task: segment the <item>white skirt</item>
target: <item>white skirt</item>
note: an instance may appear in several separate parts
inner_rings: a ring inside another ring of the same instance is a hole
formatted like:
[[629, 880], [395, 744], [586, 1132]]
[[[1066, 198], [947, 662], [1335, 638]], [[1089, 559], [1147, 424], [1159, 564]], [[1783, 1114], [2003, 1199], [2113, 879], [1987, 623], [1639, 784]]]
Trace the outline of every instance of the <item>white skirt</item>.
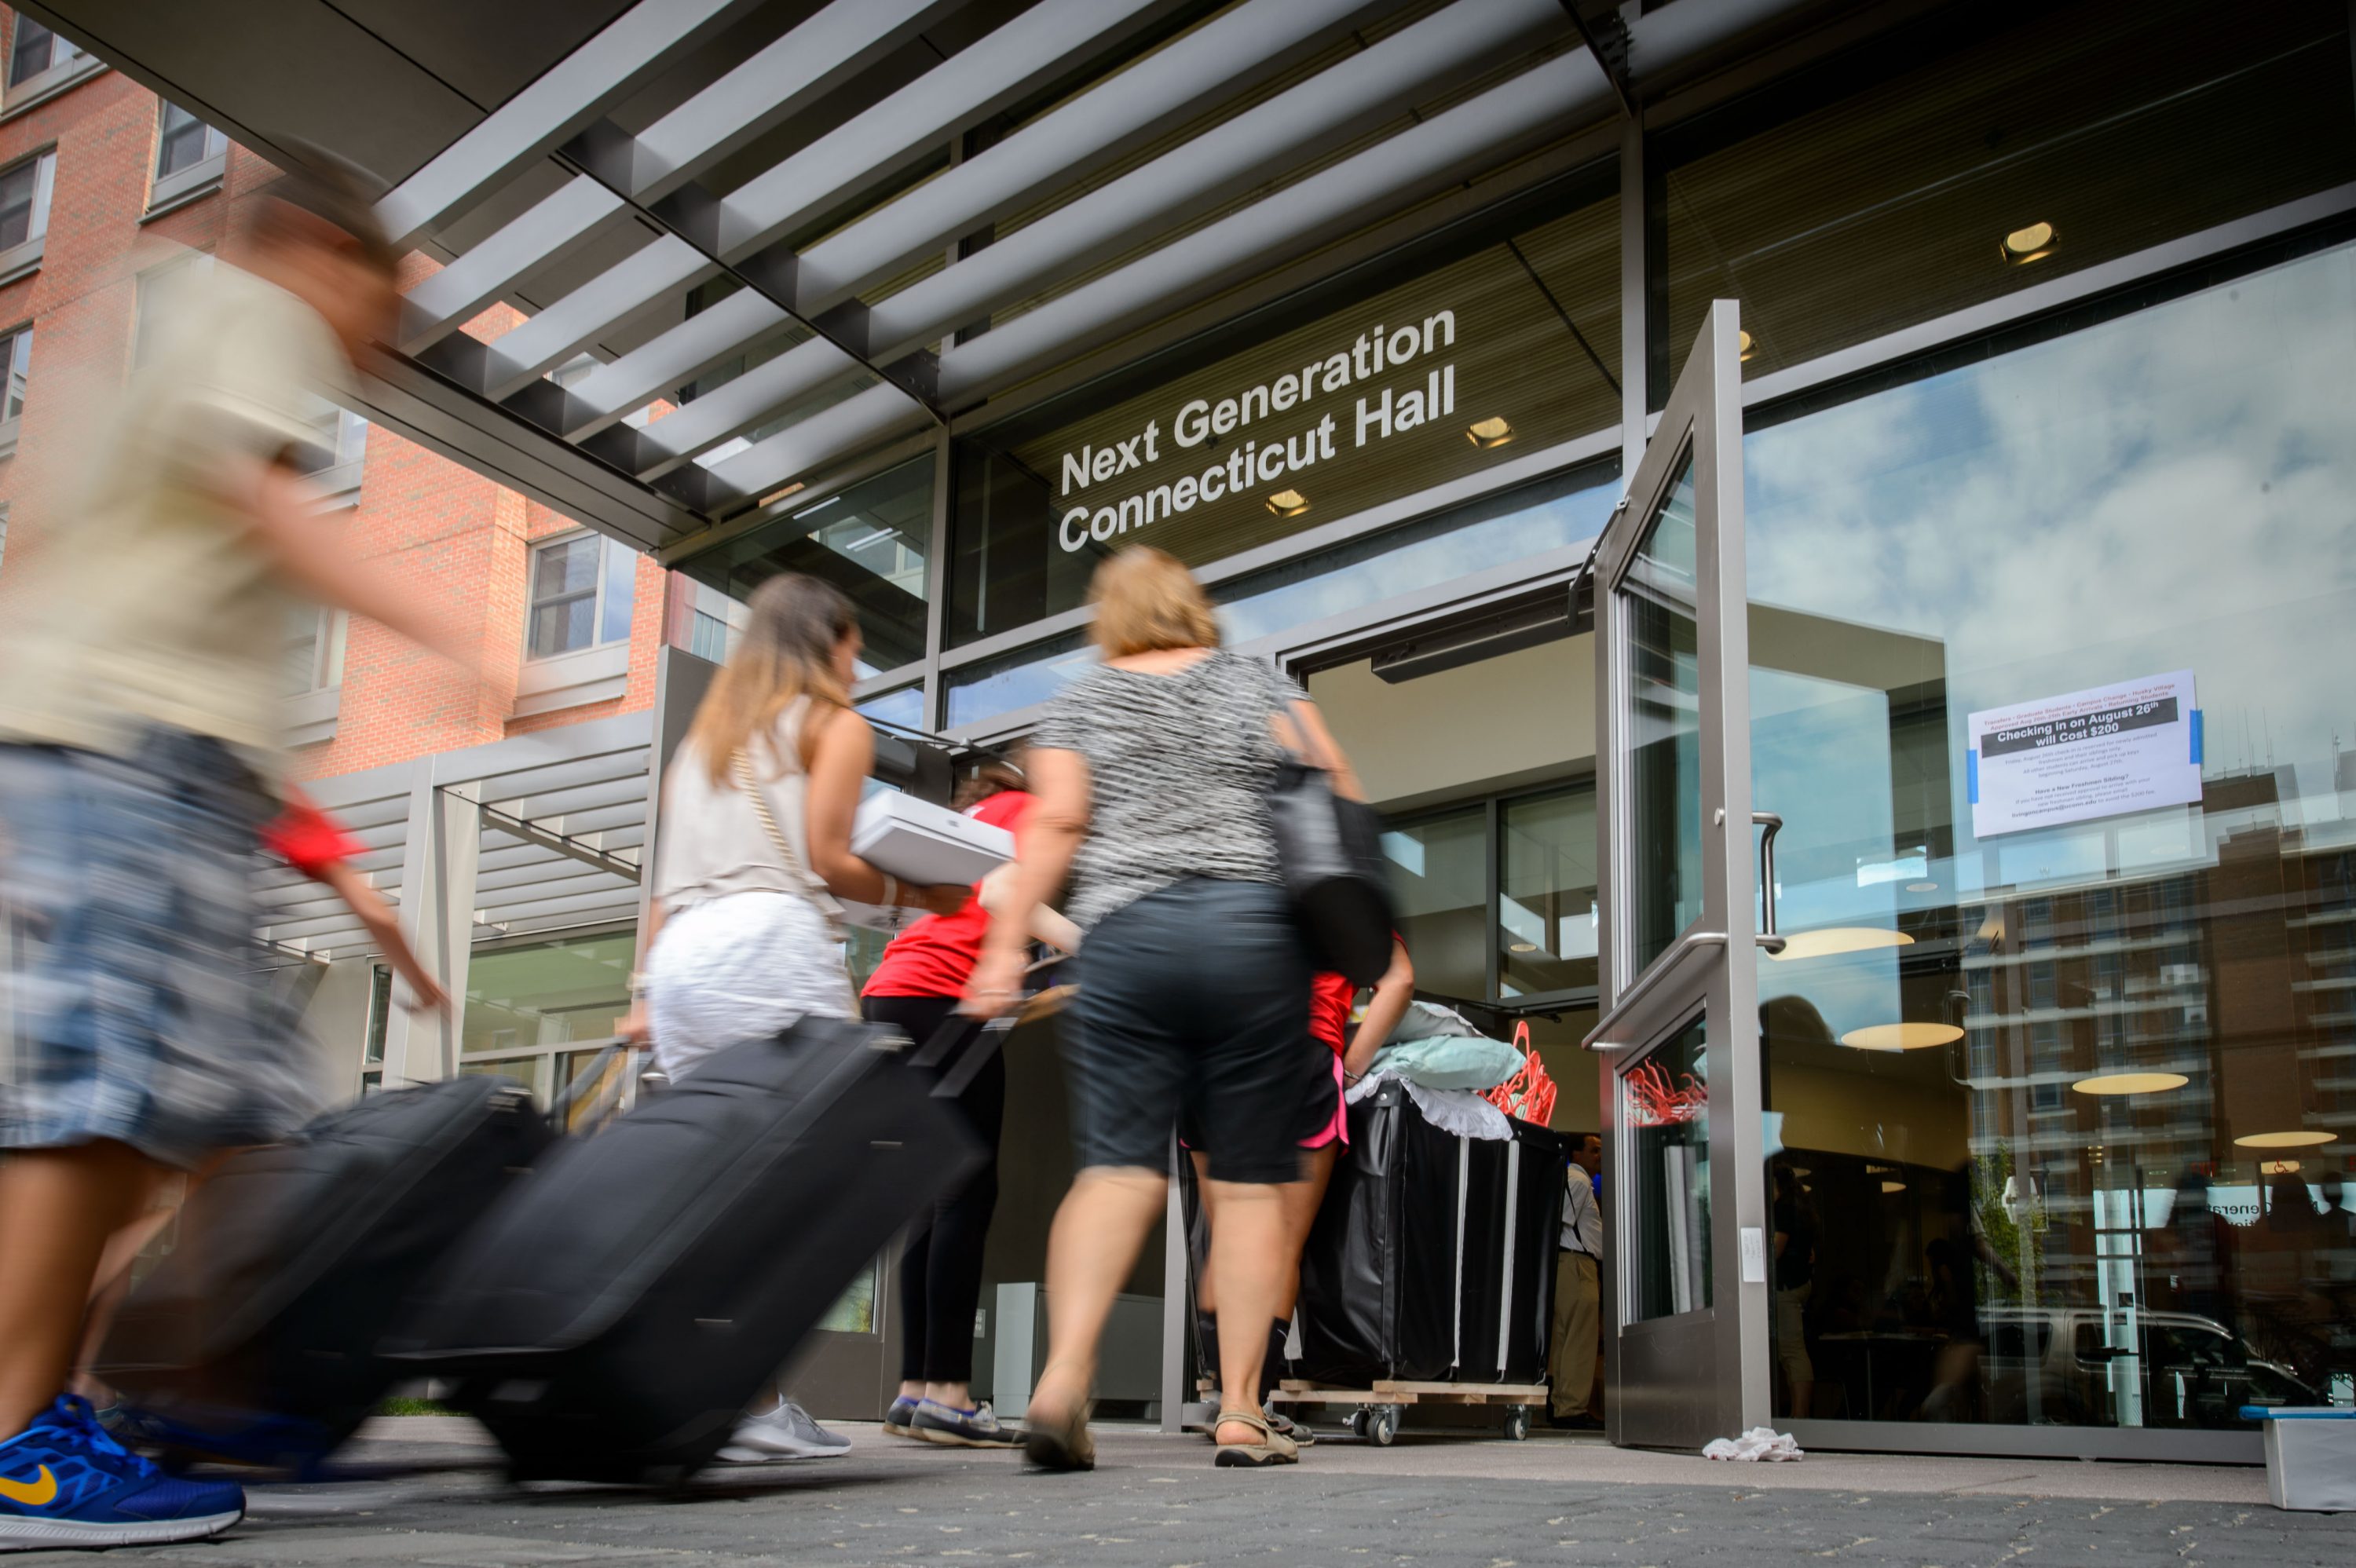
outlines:
[[656, 1066], [675, 1084], [714, 1051], [749, 1040], [773, 1037], [802, 1017], [854, 1018], [856, 1005], [841, 948], [822, 913], [808, 900], [784, 892], [744, 892], [687, 907], [665, 920], [648, 959], [646, 983]]

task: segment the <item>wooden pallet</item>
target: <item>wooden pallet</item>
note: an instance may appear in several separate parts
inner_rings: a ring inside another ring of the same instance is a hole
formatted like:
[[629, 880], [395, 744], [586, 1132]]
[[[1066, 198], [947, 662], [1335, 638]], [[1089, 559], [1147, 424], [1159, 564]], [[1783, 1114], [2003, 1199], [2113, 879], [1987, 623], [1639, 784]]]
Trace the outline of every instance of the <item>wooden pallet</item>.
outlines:
[[1505, 1413], [1505, 1436], [1516, 1441], [1526, 1438], [1534, 1410], [1547, 1404], [1548, 1385], [1376, 1380], [1365, 1388], [1323, 1387], [1294, 1380], [1284, 1380], [1269, 1399], [1272, 1405], [1352, 1406], [1348, 1423], [1352, 1435], [1370, 1438], [1378, 1445], [1389, 1445], [1399, 1433], [1407, 1407], [1418, 1404], [1446, 1404], [1498, 1407]]

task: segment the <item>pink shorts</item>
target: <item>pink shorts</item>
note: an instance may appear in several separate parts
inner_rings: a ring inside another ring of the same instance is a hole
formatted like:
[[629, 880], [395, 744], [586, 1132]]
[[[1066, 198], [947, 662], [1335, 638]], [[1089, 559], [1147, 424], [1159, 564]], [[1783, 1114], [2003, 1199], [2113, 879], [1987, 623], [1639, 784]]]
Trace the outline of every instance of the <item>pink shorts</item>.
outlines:
[[1337, 1142], [1346, 1147], [1348, 1143], [1347, 1107], [1344, 1102], [1345, 1074], [1340, 1052], [1332, 1052], [1333, 1113], [1331, 1120], [1312, 1136], [1301, 1140], [1299, 1147], [1314, 1149]]

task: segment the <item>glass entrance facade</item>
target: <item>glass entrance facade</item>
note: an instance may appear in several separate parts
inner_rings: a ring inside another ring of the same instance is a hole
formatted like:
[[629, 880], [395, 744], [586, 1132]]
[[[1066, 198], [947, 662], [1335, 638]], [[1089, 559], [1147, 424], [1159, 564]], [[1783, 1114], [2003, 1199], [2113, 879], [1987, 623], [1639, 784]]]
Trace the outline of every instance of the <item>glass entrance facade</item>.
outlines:
[[[2042, 343], [1987, 346], [1976, 359], [1748, 436], [1754, 784], [1758, 803], [1781, 814], [1782, 912], [1794, 949], [1759, 964], [1780, 1230], [1806, 1239], [1778, 1278], [1779, 1414], [1854, 1421], [2220, 1428], [2249, 1403], [2322, 1403], [2356, 1399], [2356, 1208], [2346, 1157], [2356, 1119], [2356, 719], [2344, 673], [2355, 666], [2356, 249], [2332, 245]], [[2153, 701], [2174, 703], [2174, 722], [2131, 727]], [[2093, 716], [2074, 728], [2042, 716], [2072, 705]], [[2041, 749], [2004, 750], [2024, 730]]]
[[[2254, 1459], [2246, 1403], [2356, 1403], [2356, 702], [2345, 695], [2356, 645], [2356, 59], [2341, 0], [2240, 7], [2079, 0], [2038, 7], [1931, 6], [1786, 69], [1648, 102], [1641, 137], [1569, 138], [1434, 198], [1430, 216], [1298, 261], [1284, 289], [1257, 278], [1187, 327], [1102, 347], [874, 463], [681, 569], [732, 595], [779, 567], [820, 571], [856, 589], [873, 671], [860, 698], [896, 722], [986, 744], [1020, 736], [1033, 708], [1087, 664], [1085, 581], [1098, 559], [1133, 538], [1176, 550], [1211, 586], [1233, 644], [1316, 673], [1508, 598], [1569, 588], [1711, 301], [1740, 302], [1753, 805], [1778, 816], [1780, 955], [1756, 958], [1771, 1221], [1762, 1340], [1776, 1419], [1826, 1445]], [[1536, 1040], [1557, 1054], [1580, 1039], [1598, 1000], [1594, 803], [1578, 763], [1523, 771], [1467, 752], [1461, 779], [1424, 780], [1387, 805], [1406, 933], [1426, 989], [1501, 1010], [1539, 1000]], [[1660, 611], [1637, 648], [1654, 702], [1640, 747], [1653, 953], [1691, 923], [1698, 891], [1689, 595], [1671, 507], [1646, 581]], [[1646, 1313], [1731, 1309], [1709, 1259], [1739, 1225], [1707, 1210], [1707, 1112], [1672, 1071], [1702, 1051], [1699, 1026], [1654, 1051], [1668, 1082], [1642, 1156], [1664, 1170], [1692, 1151], [1696, 1179], [1643, 1218], [1672, 1267], [1640, 1283]], [[1710, 1050], [1750, 1033], [1751, 1019], [1710, 1017]]]

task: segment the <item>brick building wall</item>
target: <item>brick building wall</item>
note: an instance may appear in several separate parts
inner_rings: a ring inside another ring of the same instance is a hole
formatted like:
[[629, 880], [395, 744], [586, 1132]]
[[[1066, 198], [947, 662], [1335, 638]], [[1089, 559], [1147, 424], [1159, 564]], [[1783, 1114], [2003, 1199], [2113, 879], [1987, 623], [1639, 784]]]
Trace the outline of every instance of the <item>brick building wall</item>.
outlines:
[[[0, 463], [0, 503], [6, 503], [6, 535], [0, 551], [0, 615], [6, 614], [46, 538], [71, 523], [75, 492], [91, 460], [89, 439], [133, 366], [140, 276], [195, 251], [233, 252], [242, 210], [275, 173], [263, 158], [230, 144], [219, 188], [150, 218], [162, 106], [156, 97], [117, 71], [102, 69], [27, 108], [0, 98], [0, 174], [48, 149], [57, 162], [39, 270], [0, 288], [0, 334], [30, 325], [34, 338], [18, 446]], [[382, 428], [369, 427], [357, 505], [322, 518], [321, 526], [341, 529], [349, 549], [460, 630], [479, 667], [469, 675], [375, 624], [353, 617], [348, 628], [334, 736], [297, 749], [299, 772], [322, 778], [652, 706], [666, 575], [650, 559], [637, 557], [626, 687], [621, 696], [518, 718], [514, 711], [524, 670], [530, 548], [579, 525]], [[487, 340], [521, 320], [509, 307], [496, 304], [466, 330]], [[0, 43], [16, 41], [16, 16], [0, 5]], [[412, 255], [406, 266], [422, 272], [433, 263]]]

